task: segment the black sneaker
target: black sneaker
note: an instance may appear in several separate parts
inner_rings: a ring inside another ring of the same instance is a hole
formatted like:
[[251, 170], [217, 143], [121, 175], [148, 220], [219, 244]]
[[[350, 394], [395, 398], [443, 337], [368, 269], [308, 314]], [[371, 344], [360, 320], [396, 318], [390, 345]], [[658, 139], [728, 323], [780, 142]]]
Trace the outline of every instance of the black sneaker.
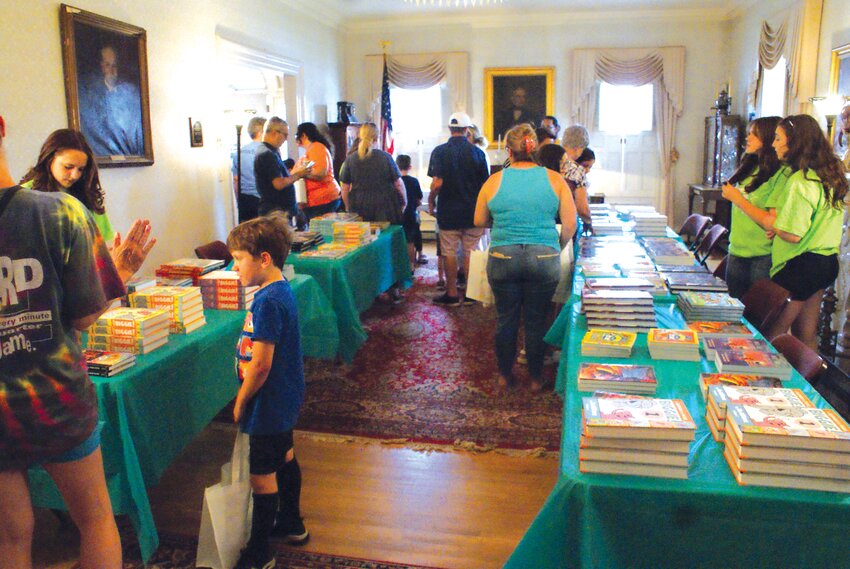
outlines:
[[460, 305], [460, 299], [457, 297], [450, 296], [446, 293], [432, 298], [432, 302], [436, 304], [451, 307], [455, 307]]
[[310, 536], [303, 522], [303, 519], [299, 517], [287, 522], [278, 518], [271, 534], [271, 539], [281, 540], [290, 545], [299, 546], [307, 543]]
[[248, 548], [246, 548], [241, 551], [239, 559], [233, 569], [273, 569], [276, 563], [275, 555], [269, 553], [266, 555], [262, 555]]

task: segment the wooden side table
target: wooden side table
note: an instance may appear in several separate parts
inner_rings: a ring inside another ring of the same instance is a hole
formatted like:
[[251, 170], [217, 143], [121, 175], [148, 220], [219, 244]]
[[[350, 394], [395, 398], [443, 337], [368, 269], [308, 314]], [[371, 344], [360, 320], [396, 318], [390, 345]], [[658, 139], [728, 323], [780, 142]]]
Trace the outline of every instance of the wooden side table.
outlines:
[[[689, 207], [688, 209], [689, 215], [694, 213], [694, 203], [695, 199], [699, 200], [698, 205], [701, 211], [697, 211], [703, 215], [711, 216], [714, 223], [720, 224], [729, 229], [731, 225], [731, 205], [729, 201], [722, 198], [722, 192], [721, 188], [708, 186], [701, 184], [690, 184], [688, 193]], [[713, 204], [710, 209], [709, 204]]]

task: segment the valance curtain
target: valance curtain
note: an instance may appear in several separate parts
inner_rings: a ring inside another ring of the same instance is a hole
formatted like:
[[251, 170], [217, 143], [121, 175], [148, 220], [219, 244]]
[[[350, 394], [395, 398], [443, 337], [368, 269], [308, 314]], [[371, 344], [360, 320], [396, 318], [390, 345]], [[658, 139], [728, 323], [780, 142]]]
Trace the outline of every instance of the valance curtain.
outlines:
[[[448, 52], [446, 53], [432, 53], [397, 55], [387, 55], [388, 74], [390, 83], [398, 87], [410, 89], [424, 89], [445, 82], [450, 97], [452, 112], [468, 112], [469, 104], [469, 91], [468, 52]], [[372, 121], [377, 123], [380, 117], [380, 100], [382, 84], [383, 55], [367, 55], [366, 60], [366, 76], [369, 82], [370, 104], [369, 114]]]
[[654, 108], [661, 169], [663, 180], [659, 198], [659, 208], [662, 213], [673, 215], [673, 205], [675, 138], [676, 123], [683, 111], [685, 47], [665, 47], [661, 48], [621, 49], [574, 49], [571, 115], [574, 123], [592, 126], [596, 117], [597, 81], [603, 81], [611, 84], [637, 86], [652, 83], [654, 87]]

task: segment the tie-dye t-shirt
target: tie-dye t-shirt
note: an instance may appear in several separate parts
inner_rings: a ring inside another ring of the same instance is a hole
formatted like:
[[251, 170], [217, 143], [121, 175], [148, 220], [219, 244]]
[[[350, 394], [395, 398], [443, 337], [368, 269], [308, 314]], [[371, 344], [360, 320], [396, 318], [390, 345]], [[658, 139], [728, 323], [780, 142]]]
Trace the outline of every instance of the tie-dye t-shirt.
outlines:
[[[108, 301], [123, 294], [124, 288], [93, 219], [81, 202], [66, 193], [47, 193], [19, 190], [0, 218], [0, 470], [20, 468], [74, 448], [90, 435], [97, 421], [97, 398], [87, 373], [72, 321], [98, 312]], [[0, 198], [9, 190], [1, 189]]]

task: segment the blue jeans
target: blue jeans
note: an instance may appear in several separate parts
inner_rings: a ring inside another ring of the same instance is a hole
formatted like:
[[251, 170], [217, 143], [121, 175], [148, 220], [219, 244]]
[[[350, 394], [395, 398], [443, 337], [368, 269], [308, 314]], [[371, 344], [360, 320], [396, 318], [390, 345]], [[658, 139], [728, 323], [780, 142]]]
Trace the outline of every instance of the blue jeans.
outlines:
[[727, 261], [725, 280], [726, 280], [730, 296], [738, 299], [742, 298], [756, 280], [770, 277], [769, 273], [771, 266], [771, 255], [767, 255], [747, 258], [729, 254]]
[[488, 280], [493, 291], [498, 317], [495, 345], [499, 371], [502, 376], [510, 379], [516, 354], [520, 315], [524, 318], [525, 346], [530, 376], [537, 381], [541, 378], [543, 369], [545, 324], [547, 312], [560, 275], [560, 252], [550, 247], [539, 245], [510, 245], [490, 248], [487, 265]]
[[341, 204], [341, 199], [339, 198], [328, 203], [316, 206], [303, 208], [303, 211], [308, 220], [328, 213], [334, 213], [338, 211]]

